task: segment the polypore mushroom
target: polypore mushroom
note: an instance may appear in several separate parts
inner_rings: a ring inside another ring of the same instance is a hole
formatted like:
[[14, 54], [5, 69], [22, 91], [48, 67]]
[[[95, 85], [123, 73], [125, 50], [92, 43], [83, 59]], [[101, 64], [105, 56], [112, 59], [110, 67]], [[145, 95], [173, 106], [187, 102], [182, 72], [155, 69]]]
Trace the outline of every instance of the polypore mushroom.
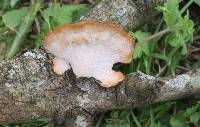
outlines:
[[43, 46], [46, 51], [52, 53], [55, 57], [53, 60], [53, 68], [54, 72], [60, 75], [64, 73], [67, 70], [72, 68], [74, 74], [78, 77], [93, 77], [100, 81], [100, 85], [105, 87], [109, 87], [114, 86], [124, 79], [124, 75], [120, 72], [115, 72], [117, 71], [112, 70], [113, 64], [120, 62], [121, 63], [130, 63], [132, 58], [132, 54], [134, 47], [134, 43], [132, 37], [125, 31], [119, 27], [112, 24], [107, 23], [89, 22], [81, 22], [73, 24], [67, 24], [58, 26], [47, 34], [43, 43]]

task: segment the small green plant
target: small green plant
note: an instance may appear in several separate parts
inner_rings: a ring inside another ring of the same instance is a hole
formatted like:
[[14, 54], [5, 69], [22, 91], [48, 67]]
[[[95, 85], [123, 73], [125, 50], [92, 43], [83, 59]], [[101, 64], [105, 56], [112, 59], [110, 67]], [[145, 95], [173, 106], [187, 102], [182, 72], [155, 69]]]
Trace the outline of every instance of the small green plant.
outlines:
[[[187, 53], [187, 43], [188, 43], [192, 40], [193, 36], [194, 29], [194, 25], [193, 21], [189, 18], [189, 14], [187, 10], [187, 12], [183, 17], [182, 14], [187, 9], [183, 7], [183, 9], [179, 11], [179, 4], [178, 0], [167, 0], [167, 2], [163, 5], [165, 6], [157, 6], [159, 7], [155, 8], [163, 13], [163, 18], [160, 22], [155, 31], [154, 35], [148, 32], [137, 31], [135, 32], [130, 32], [130, 36], [131, 35], [135, 38], [136, 42], [136, 47], [135, 51], [133, 55], [133, 61], [130, 65], [128, 69], [127, 67], [126, 69], [129, 73], [132, 72], [140, 70], [148, 74], [154, 74], [167, 76], [171, 74], [175, 74], [175, 71], [176, 67], [184, 57]], [[192, 3], [190, 0], [186, 5], [187, 7]], [[160, 31], [161, 27], [162, 28], [164, 29]]]
[[106, 118], [104, 124], [100, 127], [128, 127], [132, 126], [137, 127], [187, 127], [198, 126], [200, 123], [200, 102], [196, 101], [194, 101], [192, 106], [183, 105], [184, 101], [179, 101], [175, 102], [168, 102], [146, 106], [141, 108], [122, 110], [117, 110], [113, 111], [109, 114], [109, 118]]
[[0, 8], [1, 12], [3, 10], [9, 10], [15, 7], [16, 4], [22, 0], [1, 0], [0, 3]]
[[[189, 19], [189, 14], [187, 9], [193, 2], [193, 0], [188, 1], [188, 3], [179, 11], [179, 4], [178, 0], [168, 0], [163, 6], [157, 6], [156, 9], [162, 12], [163, 16], [160, 21], [158, 26], [155, 29], [154, 33], [144, 32], [141, 30], [134, 32], [129, 32], [129, 34], [135, 38], [136, 43], [136, 47], [133, 56], [133, 60], [129, 66], [125, 67], [125, 72], [130, 73], [137, 71], [142, 71], [149, 74], [160, 76], [167, 76], [175, 73], [176, 66], [178, 66], [187, 53], [187, 44], [191, 42], [193, 38], [194, 26], [193, 20]], [[180, 105], [174, 102], [164, 102], [166, 103], [157, 104], [136, 109], [130, 110], [120, 110], [112, 111], [109, 115], [109, 122], [107, 119], [101, 127], [126, 127], [130, 126], [141, 127], [169, 127], [167, 126], [176, 127], [189, 127], [189, 125], [199, 125], [200, 120], [199, 109], [199, 103], [194, 104], [192, 107], [187, 108], [185, 107], [180, 109]], [[122, 116], [123, 112], [126, 112], [126, 114]], [[125, 122], [120, 124], [120, 120]]]
[[[109, 119], [106, 119], [104, 125], [101, 126], [104, 127], [128, 127], [132, 126], [137, 127], [163, 127], [164, 125], [165, 124], [167, 124], [170, 118], [169, 115], [169, 111], [173, 109], [173, 106], [176, 104], [173, 102], [166, 102], [166, 103], [148, 106], [141, 108], [136, 109], [118, 110], [112, 111], [109, 115]], [[163, 124], [161, 123], [165, 123]]]
[[196, 104], [192, 106], [185, 109], [186, 110], [181, 110], [178, 112], [172, 117], [171, 117], [169, 122], [171, 126], [172, 127], [182, 127], [197, 126], [200, 124], [200, 104], [198, 101]]
[[60, 3], [55, 3], [57, 2], [50, 4], [50, 6], [43, 11], [41, 25], [42, 26], [40, 32], [38, 32], [36, 41], [35, 42], [35, 48], [39, 48], [40, 45], [46, 33], [56, 26], [57, 26], [61, 24], [71, 23], [77, 21], [82, 16], [87, 13], [89, 9], [86, 4], [72, 5], [65, 5], [61, 6]]
[[15, 124], [4, 125], [0, 125], [0, 127], [42, 127], [46, 126], [50, 127], [54, 127], [54, 125], [48, 121], [51, 121], [48, 119], [41, 119], [39, 120], [35, 120], [27, 122]]
[[[2, 10], [8, 10], [0, 13], [1, 15], [1, 22], [9, 29], [9, 39], [6, 40], [6, 45], [7, 45], [5, 57], [7, 59], [11, 58], [18, 53], [18, 52], [25, 43], [27, 39], [28, 35], [32, 30], [32, 27], [35, 20], [36, 19], [41, 19], [41, 24], [41, 29], [38, 30], [37, 37], [35, 41], [32, 45], [30, 43], [29, 47], [33, 46], [34, 44], [34, 48], [39, 48], [40, 45], [43, 38], [46, 33], [56, 26], [66, 23], [71, 23], [76, 21], [90, 9], [85, 4], [71, 5], [62, 5], [61, 7], [61, 4], [56, 2], [52, 3], [50, 3], [48, 8], [44, 9], [42, 12], [42, 20], [39, 15], [37, 15], [40, 9], [40, 1], [36, 0], [30, 7], [26, 7], [17, 9], [14, 9], [14, 6], [21, 0], [10, 0], [6, 1], [0, 1]], [[1, 35], [4, 31], [8, 31], [1, 27], [0, 29]]]
[[[23, 44], [28, 34], [31, 29], [33, 23], [35, 19], [37, 13], [40, 8], [40, 2], [37, 0], [29, 9], [27, 8], [22, 8], [18, 10], [12, 10], [6, 13], [2, 16], [2, 20], [5, 25], [13, 31], [15, 32], [15, 36], [12, 40], [12, 42], [7, 43], [7, 44], [6, 59], [8, 59], [14, 56], [19, 50]], [[22, 18], [23, 17], [25, 18]]]

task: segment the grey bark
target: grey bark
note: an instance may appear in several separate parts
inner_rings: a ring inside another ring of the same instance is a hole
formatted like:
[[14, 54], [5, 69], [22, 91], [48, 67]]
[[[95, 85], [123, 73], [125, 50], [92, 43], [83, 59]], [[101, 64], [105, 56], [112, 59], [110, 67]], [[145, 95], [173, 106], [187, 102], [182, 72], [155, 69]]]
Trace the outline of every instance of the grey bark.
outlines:
[[155, 5], [161, 5], [166, 1], [164, 0], [102, 0], [99, 4], [92, 9], [84, 19], [84, 20], [88, 20], [104, 22], [109, 22], [114, 23], [121, 26], [122, 27], [127, 30], [135, 30], [152, 18], [152, 17], [155, 13]]
[[72, 78], [71, 72], [67, 72], [69, 76], [61, 76], [55, 75], [52, 71], [45, 54], [42, 50], [36, 50], [32, 51], [29, 51], [23, 54], [19, 57], [12, 60], [0, 63], [0, 123], [13, 123], [26, 121], [35, 119], [48, 118], [55, 118], [59, 120], [66, 119], [67, 124], [71, 126], [86, 125], [91, 123], [95, 111], [102, 111], [114, 109], [133, 107], [137, 107], [145, 104], [149, 104], [162, 101], [180, 98], [195, 94], [200, 93], [200, 70], [191, 71], [186, 74], [175, 76], [177, 77], [160, 78], [147, 75], [139, 72], [128, 75], [124, 81], [116, 87], [108, 88], [100, 87], [95, 81], [95, 79], [90, 78]]
[[[108, 88], [100, 87], [93, 78], [76, 78], [71, 71], [66, 72], [66, 75], [60, 76], [54, 74], [50, 65], [48, 62], [48, 56], [44, 51], [39, 49], [39, 50], [28, 51], [17, 57], [9, 61], [4, 61], [0, 62], [0, 123], [15, 123], [44, 118], [56, 119], [58, 123], [64, 122], [71, 127], [92, 127], [93, 123], [94, 113], [102, 111], [121, 108], [136, 107], [147, 104], [185, 97], [191, 95], [200, 93], [200, 70], [191, 71], [186, 74], [180, 75], [176, 77], [160, 78], [147, 75], [139, 72], [128, 75], [125, 80], [116, 87]], [[142, 25], [147, 14], [133, 14], [142, 12], [150, 6], [138, 6], [127, 0], [112, 0], [108, 2], [104, 0], [91, 11], [87, 17], [89, 19], [93, 19], [101, 21], [113, 22], [127, 29], [135, 29]], [[119, 6], [123, 6], [122, 10], [128, 8], [120, 17], [114, 16], [120, 10]], [[108, 12], [113, 9], [112, 13]], [[129, 15], [132, 18], [128, 18]], [[154, 3], [151, 7], [155, 5]]]

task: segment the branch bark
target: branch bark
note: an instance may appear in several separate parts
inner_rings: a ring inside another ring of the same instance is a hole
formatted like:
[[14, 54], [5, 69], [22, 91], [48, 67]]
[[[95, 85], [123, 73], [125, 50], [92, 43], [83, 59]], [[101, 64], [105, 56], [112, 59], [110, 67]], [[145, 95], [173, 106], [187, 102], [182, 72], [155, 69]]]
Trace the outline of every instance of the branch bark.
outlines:
[[166, 1], [164, 0], [102, 0], [98, 5], [93, 8], [83, 20], [89, 20], [103, 22], [109, 22], [114, 23], [121, 26], [122, 27], [127, 30], [134, 30], [138, 29], [142, 25], [150, 20], [151, 20], [152, 16], [155, 15], [156, 12], [154, 8], [157, 5], [161, 5]]
[[[64, 122], [71, 127], [92, 127], [93, 123], [94, 113], [96, 112], [114, 109], [132, 107], [137, 107], [145, 104], [149, 104], [162, 101], [180, 98], [195, 94], [200, 93], [200, 69], [175, 77], [161, 78], [151, 76], [138, 72], [128, 75], [124, 81], [116, 87], [110, 88], [104, 88], [99, 86], [93, 78], [76, 78], [71, 71], [66, 72], [66, 75], [60, 76], [54, 74], [51, 67], [48, 62], [47, 54], [43, 50], [39, 50], [27, 51], [20, 56], [8, 61], [4, 61], [0, 62], [0, 123], [14, 123], [27, 121], [35, 119], [45, 118], [56, 119], [59, 124]], [[89, 14], [86, 19], [91, 19], [101, 21], [113, 22], [120, 25], [125, 28], [130, 29], [135, 29], [142, 25], [147, 14], [145, 13], [140, 14], [145, 7], [147, 12], [149, 6], [137, 6], [137, 3], [130, 2], [129, 0], [112, 0], [110, 1], [102, 0]], [[118, 17], [113, 15], [119, 14], [120, 6], [122, 6], [123, 13]], [[145, 0], [154, 3], [151, 7], [153, 7], [156, 2], [152, 0]], [[138, 14], [132, 15], [135, 13], [140, 13]], [[129, 9], [124, 11], [125, 8]], [[128, 18], [129, 15], [132, 18]]]
[[72, 77], [70, 71], [66, 74], [71, 76], [57, 76], [52, 72], [46, 57], [46, 54], [41, 50], [33, 50], [25, 53], [19, 57], [9, 61], [0, 63], [0, 123], [13, 123], [42, 118], [57, 118], [60, 124], [67, 116], [68, 125], [74, 126], [91, 124], [92, 119], [95, 111], [102, 111], [120, 108], [137, 107], [145, 104], [149, 104], [162, 101], [180, 98], [194, 94], [200, 93], [200, 69], [195, 71], [188, 72], [187, 74], [179, 75], [176, 77], [162, 78], [158, 78], [138, 72], [128, 75], [122, 83], [116, 87], [110, 88], [104, 88], [99, 86], [94, 79], [82, 78], [77, 79]]

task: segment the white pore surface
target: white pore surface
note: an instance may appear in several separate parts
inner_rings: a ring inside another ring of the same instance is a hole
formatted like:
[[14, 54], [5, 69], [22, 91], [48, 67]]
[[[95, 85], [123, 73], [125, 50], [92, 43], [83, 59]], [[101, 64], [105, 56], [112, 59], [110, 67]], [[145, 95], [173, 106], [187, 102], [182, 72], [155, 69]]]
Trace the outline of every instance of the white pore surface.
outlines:
[[112, 71], [113, 63], [120, 61], [119, 59], [119, 55], [113, 52], [112, 52], [104, 46], [102, 45], [90, 45], [82, 44], [84, 45], [74, 46], [69, 46], [68, 49], [65, 50], [65, 54], [69, 54], [66, 56], [65, 55], [66, 60], [70, 63], [72, 68], [73, 68], [74, 73], [79, 77], [94, 77], [98, 79], [99, 80], [107, 79], [109, 77], [113, 77], [113, 73], [115, 73], [116, 72]]
[[[65, 71], [70, 68], [69, 64], [77, 77], [93, 77], [98, 80], [102, 81], [101, 85], [107, 87], [115, 85], [119, 82], [124, 78], [122, 72], [116, 72], [112, 70], [113, 64], [119, 62], [123, 62], [127, 56], [132, 51], [131, 46], [127, 42], [126, 38], [119, 34], [113, 31], [108, 30], [100, 31], [96, 31], [89, 28], [77, 32], [71, 31], [66, 31], [57, 35], [52, 37], [51, 40], [54, 43], [49, 43], [47, 50], [55, 55], [54, 65], [54, 69], [57, 74], [61, 74]], [[59, 43], [64, 41], [66, 41], [66, 45], [59, 45]]]

